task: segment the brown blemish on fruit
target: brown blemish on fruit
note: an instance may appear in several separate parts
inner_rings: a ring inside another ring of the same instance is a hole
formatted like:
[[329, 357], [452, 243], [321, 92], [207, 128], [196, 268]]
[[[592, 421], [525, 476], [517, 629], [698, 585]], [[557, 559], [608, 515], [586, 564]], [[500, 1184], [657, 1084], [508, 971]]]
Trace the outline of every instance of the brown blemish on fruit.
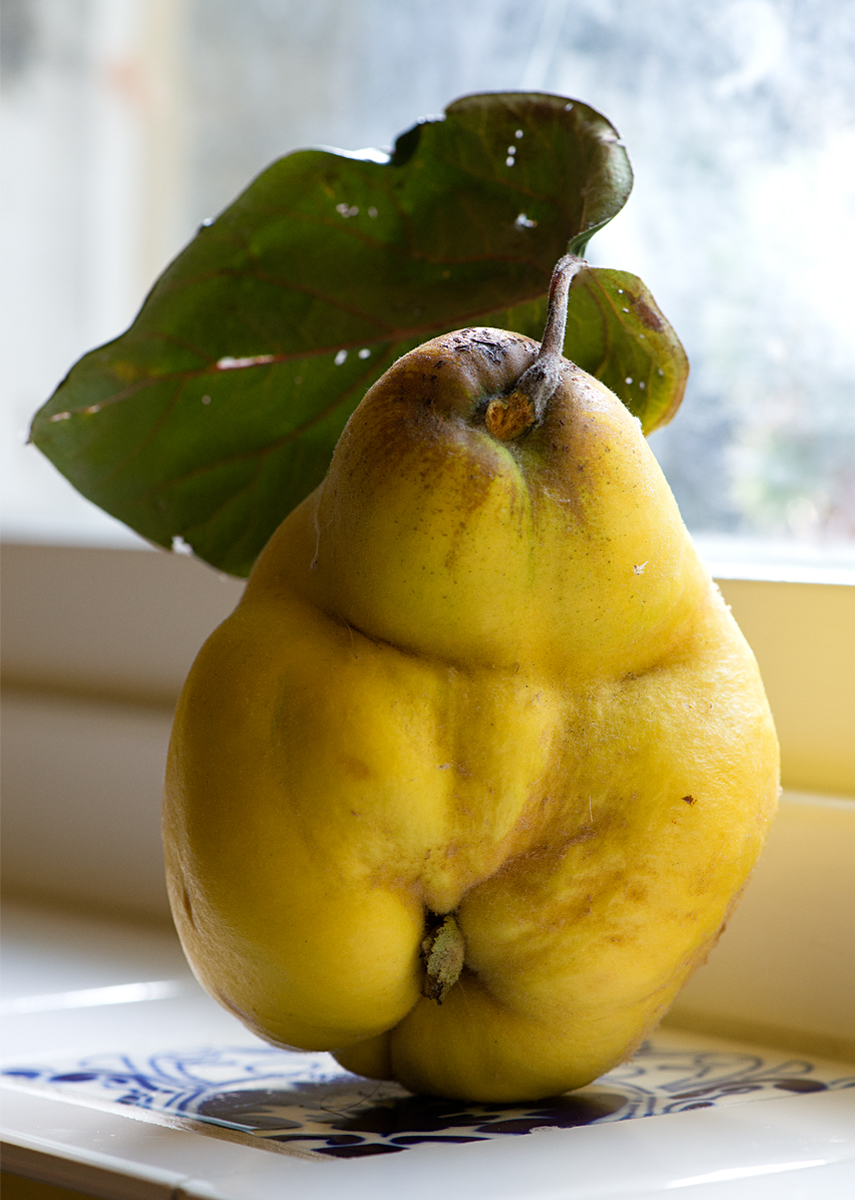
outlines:
[[360, 781], [366, 780], [372, 777], [373, 773], [370, 767], [361, 760], [352, 755], [344, 754], [340, 754], [339, 760], [346, 774]]

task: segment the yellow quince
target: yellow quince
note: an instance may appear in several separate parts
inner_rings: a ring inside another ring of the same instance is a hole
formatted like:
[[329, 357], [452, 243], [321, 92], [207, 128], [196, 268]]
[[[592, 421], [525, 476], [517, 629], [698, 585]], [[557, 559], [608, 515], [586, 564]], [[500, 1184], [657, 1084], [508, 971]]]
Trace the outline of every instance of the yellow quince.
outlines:
[[478, 328], [438, 337], [402, 358], [369, 390], [340, 439], [326, 480], [282, 524], [261, 555], [235, 612], [208, 640], [190, 673], [176, 713], [165, 794], [164, 829], [170, 895], [180, 937], [202, 985], [255, 1032], [275, 1045], [332, 1051], [342, 1065], [360, 1074], [397, 1080], [414, 1091], [493, 1102], [538, 1098], [586, 1084], [631, 1054], [714, 943], [761, 850], [778, 794], [778, 746], [755, 660], [696, 552], [638, 422], [605, 386], [546, 346], [502, 330]]

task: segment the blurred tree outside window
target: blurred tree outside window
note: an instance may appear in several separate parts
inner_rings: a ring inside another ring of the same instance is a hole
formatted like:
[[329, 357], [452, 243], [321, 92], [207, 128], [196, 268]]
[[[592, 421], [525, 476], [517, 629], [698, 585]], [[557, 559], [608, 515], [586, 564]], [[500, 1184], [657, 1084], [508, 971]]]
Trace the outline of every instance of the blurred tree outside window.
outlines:
[[224, 207], [275, 157], [304, 146], [384, 147], [421, 116], [439, 113], [454, 97], [474, 91], [545, 90], [583, 99], [620, 129], [637, 181], [627, 207], [588, 248], [591, 262], [633, 271], [644, 279], [685, 344], [693, 368], [685, 401], [673, 424], [650, 438], [691, 530], [721, 544], [735, 538], [758, 554], [771, 543], [807, 560], [855, 561], [855, 427], [850, 282], [855, 275], [855, 10], [849, 0], [646, 0], [300, 0], [3, 0], [3, 500], [6, 537], [128, 544], [134, 536], [82, 499], [24, 439], [30, 417], [79, 355], [125, 329], [154, 278], [206, 218]]

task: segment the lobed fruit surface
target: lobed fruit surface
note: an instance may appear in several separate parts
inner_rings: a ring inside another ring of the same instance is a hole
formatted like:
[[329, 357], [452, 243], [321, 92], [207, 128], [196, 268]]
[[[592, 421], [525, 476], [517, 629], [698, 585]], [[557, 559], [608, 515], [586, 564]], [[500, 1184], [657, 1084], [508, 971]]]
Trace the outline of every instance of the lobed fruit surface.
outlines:
[[[539, 344], [496, 329], [472, 329], [437, 338], [400, 360], [368, 392], [342, 435], [325, 483], [286, 519], [263, 551], [235, 613], [210, 637], [191, 671], [176, 713], [164, 799], [164, 835], [172, 909], [187, 954], [204, 987], [255, 1032], [277, 1045], [331, 1050], [346, 1068], [425, 1092], [488, 1102], [538, 1098], [583, 1085], [630, 1055], [713, 945], [762, 848], [778, 795], [778, 745], [755, 660], [698, 556], [638, 423], [605, 387], [568, 362], [541, 423], [506, 443], [491, 435], [483, 418], [489, 400], [509, 395]], [[464, 940], [463, 971], [437, 1004], [425, 991], [424, 931], [452, 913]]]

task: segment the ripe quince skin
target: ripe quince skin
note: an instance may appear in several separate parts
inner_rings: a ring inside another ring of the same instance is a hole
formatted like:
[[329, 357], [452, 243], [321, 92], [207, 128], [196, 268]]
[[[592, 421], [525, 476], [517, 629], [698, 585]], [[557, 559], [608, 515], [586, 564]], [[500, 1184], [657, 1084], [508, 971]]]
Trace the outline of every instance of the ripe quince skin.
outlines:
[[494, 435], [484, 417], [491, 400], [509, 395], [539, 348], [524, 336], [481, 327], [439, 337], [402, 358], [370, 389], [344, 431], [325, 482], [284, 521], [259, 559], [236, 611], [208, 640], [191, 671], [177, 708], [165, 790], [164, 829], [170, 898], [186, 954], [205, 988], [256, 1033], [276, 1045], [332, 1052], [347, 1069], [428, 1093], [492, 1102], [539, 1098], [586, 1084], [631, 1054], [713, 946], [760, 853], [778, 795], [778, 745], [755, 660], [698, 556], [638, 422], [604, 385], [566, 361], [542, 419], [508, 440]]

